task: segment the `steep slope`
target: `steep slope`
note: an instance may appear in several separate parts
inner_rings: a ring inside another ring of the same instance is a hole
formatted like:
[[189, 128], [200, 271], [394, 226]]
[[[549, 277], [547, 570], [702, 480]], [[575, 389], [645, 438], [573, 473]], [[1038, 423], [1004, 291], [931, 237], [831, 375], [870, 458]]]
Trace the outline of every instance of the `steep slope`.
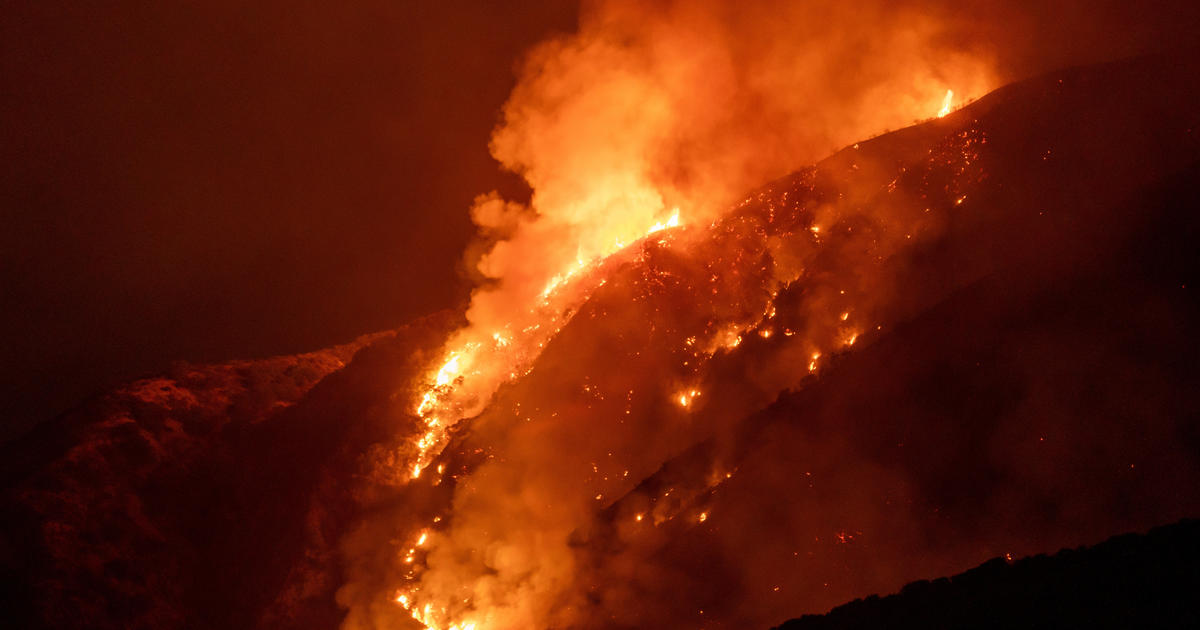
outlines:
[[[862, 594], [895, 589], [913, 579], [955, 573], [995, 555], [1022, 555], [1097, 541], [1115, 532], [1138, 530], [1200, 513], [1200, 484], [1196, 352], [1200, 350], [1188, 328], [1200, 312], [1191, 286], [1198, 266], [1193, 241], [1200, 232], [1192, 183], [1200, 172], [1193, 167], [1130, 209], [1130, 215], [1157, 218], [1127, 235], [1128, 243], [1073, 266], [1053, 281], [1035, 280], [1046, 268], [1027, 265], [991, 274], [953, 293], [931, 309], [835, 360], [814, 382], [783, 396], [727, 433], [675, 459], [605, 514], [606, 535], [598, 537], [592, 582], [635, 590], [631, 600], [661, 602], [652, 608], [664, 618], [690, 617], [693, 622], [719, 615], [741, 621], [730, 626], [763, 627], [801, 611], [817, 612]], [[649, 540], [622, 532], [637, 512], [655, 513], [665, 503], [680, 520]], [[734, 471], [732, 479], [711, 488], [711, 470]], [[665, 596], [676, 588], [703, 595], [682, 600]], [[630, 556], [643, 559], [631, 566], [619, 561]]]
[[[1196, 424], [1196, 269], [1197, 88], [1176, 60], [1157, 59], [1071, 71], [1005, 88], [951, 117], [854, 146], [809, 171], [770, 185], [740, 211], [763, 226], [769, 240], [780, 216], [816, 226], [826, 240], [808, 251], [802, 277], [783, 288], [773, 300], [776, 317], [762, 317], [737, 346], [717, 355], [697, 390], [704, 392], [683, 422], [663, 420], [662, 435], [712, 433], [713, 439], [685, 451], [575, 530], [583, 624], [601, 627], [764, 627], [799, 611], [818, 611], [861, 594], [891, 589], [918, 577], [951, 573], [998, 554], [1044, 551], [1177, 519], [1199, 512]], [[586, 365], [594, 387], [601, 354], [580, 355], [575, 343], [560, 360]], [[640, 337], [630, 351], [656, 355], [652, 341]], [[652, 443], [643, 432], [630, 448], [645, 450]], [[682, 301], [669, 296], [654, 306], [664, 310]], [[782, 389], [794, 389], [757, 414]], [[614, 287], [606, 309], [622, 300]]]

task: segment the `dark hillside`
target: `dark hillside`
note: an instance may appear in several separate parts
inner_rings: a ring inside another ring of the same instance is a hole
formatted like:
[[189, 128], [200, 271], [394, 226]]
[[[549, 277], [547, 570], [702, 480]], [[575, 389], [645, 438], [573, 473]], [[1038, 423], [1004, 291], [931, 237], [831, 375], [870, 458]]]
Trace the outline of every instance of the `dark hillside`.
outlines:
[[997, 557], [971, 570], [950, 577], [909, 583], [896, 594], [859, 599], [838, 607], [824, 615], [808, 615], [779, 625], [776, 630], [840, 630], [890, 628], [1066, 628], [1105, 627], [1138, 628], [1194, 628], [1200, 625], [1200, 607], [1196, 603], [1196, 593], [1200, 591], [1200, 521], [1189, 520], [1151, 530], [1148, 534], [1124, 534], [1095, 545], [1013, 560]]

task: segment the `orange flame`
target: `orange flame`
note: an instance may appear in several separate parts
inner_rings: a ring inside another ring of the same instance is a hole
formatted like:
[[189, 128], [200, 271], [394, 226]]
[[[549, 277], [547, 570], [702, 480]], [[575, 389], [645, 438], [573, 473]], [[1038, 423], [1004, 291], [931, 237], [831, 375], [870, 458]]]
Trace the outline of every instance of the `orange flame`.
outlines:
[[942, 102], [942, 106], [937, 115], [938, 119], [944, 117], [952, 111], [952, 103], [954, 94], [953, 90], [948, 89]]
[[431, 372], [430, 383], [421, 396], [416, 412], [423, 422], [425, 430], [416, 440], [410, 478], [417, 479], [444, 447], [450, 431], [458, 422], [479, 412], [489, 401], [500, 385], [526, 373], [545, 345], [569, 319], [559, 315], [587, 299], [601, 281], [577, 282], [579, 277], [598, 267], [607, 259], [641, 238], [681, 225], [680, 211], [676, 207], [665, 221], [659, 220], [635, 233], [613, 237], [612, 244], [590, 261], [577, 260], [574, 264], [553, 275], [541, 293], [539, 302], [520, 315], [525, 326], [517, 329], [511, 322], [504, 330], [482, 334], [470, 327], [461, 330], [452, 337], [440, 366]]

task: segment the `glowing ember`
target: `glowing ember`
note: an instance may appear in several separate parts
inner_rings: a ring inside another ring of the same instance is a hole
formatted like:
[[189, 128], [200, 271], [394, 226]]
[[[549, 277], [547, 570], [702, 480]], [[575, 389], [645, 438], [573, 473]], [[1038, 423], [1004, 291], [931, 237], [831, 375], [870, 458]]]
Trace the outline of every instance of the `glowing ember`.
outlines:
[[700, 391], [695, 389], [689, 390], [679, 394], [677, 400], [679, 405], [683, 407], [688, 407], [696, 397], [700, 395]]

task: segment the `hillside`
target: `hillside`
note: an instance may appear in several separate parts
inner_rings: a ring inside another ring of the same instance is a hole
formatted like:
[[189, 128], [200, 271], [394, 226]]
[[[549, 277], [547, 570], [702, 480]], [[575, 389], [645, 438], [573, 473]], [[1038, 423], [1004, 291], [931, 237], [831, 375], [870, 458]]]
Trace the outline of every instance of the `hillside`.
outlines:
[[537, 619], [546, 626], [584, 628], [763, 627], [931, 576], [955, 574], [995, 556], [1043, 553], [1200, 515], [1200, 336], [1196, 335], [1200, 159], [1200, 96], [1194, 58], [1154, 57], [1059, 72], [1003, 88], [948, 116], [864, 141], [752, 193], [718, 222], [657, 232], [587, 272], [596, 289], [572, 311], [554, 314], [555, 332], [527, 369], [505, 381], [481, 413], [455, 426], [448, 445], [415, 480], [410, 461], [422, 429], [416, 403], [461, 313], [439, 313], [394, 331], [309, 355], [178, 369], [102, 396], [4, 448], [1, 546], [5, 608], [27, 627], [246, 628], [417, 627], [396, 593], [440, 605], [446, 618]]

